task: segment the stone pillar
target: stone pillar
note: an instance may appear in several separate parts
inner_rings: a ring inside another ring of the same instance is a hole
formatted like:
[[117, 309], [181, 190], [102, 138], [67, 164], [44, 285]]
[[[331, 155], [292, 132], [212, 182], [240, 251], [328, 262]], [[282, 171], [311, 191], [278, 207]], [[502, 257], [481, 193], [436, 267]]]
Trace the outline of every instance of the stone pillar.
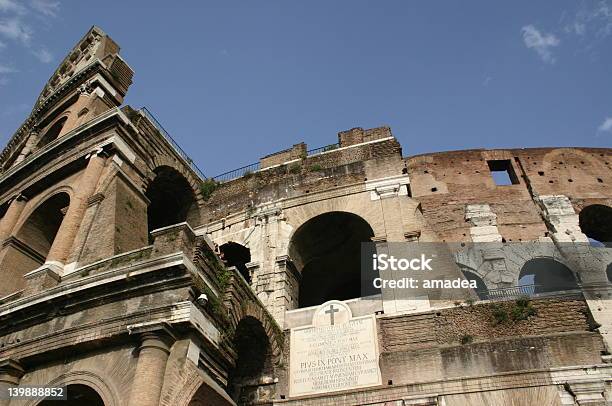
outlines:
[[22, 195], [17, 195], [11, 202], [7, 211], [4, 216], [0, 221], [0, 244], [8, 238], [13, 230], [25, 206], [27, 199]]
[[10, 400], [6, 398], [8, 388], [14, 387], [18, 386], [20, 379], [24, 375], [25, 371], [18, 362], [9, 359], [0, 363], [0, 406], [9, 406]]
[[275, 290], [273, 294], [275, 296], [272, 305], [272, 309], [268, 308], [280, 326], [284, 325], [285, 311], [296, 309], [299, 305], [299, 286], [301, 278], [301, 274], [296, 269], [290, 258], [285, 255], [276, 257], [275, 264], [274, 284]]
[[106, 93], [98, 86], [92, 87], [90, 83], [84, 83], [79, 88], [79, 97], [75, 103], [70, 108], [71, 112], [68, 117], [58, 136], [58, 138], [63, 136], [80, 125], [91, 116], [92, 111], [95, 109], [94, 103], [96, 98], [103, 99]]
[[98, 155], [102, 151], [98, 150], [88, 155], [88, 164], [78, 183], [65, 216], [57, 233], [54, 241], [47, 257], [47, 263], [55, 263], [64, 264], [69, 254], [83, 217], [88, 205], [88, 200], [95, 192], [98, 181], [105, 163], [105, 158]]
[[128, 404], [131, 406], [158, 406], [165, 375], [166, 365], [170, 353], [169, 336], [164, 332], [160, 331], [158, 332], [146, 332], [141, 334], [141, 342], [137, 364]]

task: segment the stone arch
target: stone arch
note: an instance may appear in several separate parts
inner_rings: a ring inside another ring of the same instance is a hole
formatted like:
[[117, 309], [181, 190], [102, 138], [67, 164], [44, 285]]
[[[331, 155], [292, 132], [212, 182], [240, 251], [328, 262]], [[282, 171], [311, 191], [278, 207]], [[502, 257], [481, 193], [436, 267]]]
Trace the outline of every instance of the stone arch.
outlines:
[[0, 296], [21, 289], [26, 285], [23, 276], [39, 267], [45, 263], [63, 220], [64, 210], [69, 206], [71, 199], [70, 195], [64, 191], [59, 191], [38, 202], [27, 214], [20, 219], [21, 223], [14, 229], [0, 260], [0, 269], [2, 269], [2, 277], [8, 281], [0, 286]]
[[235, 320], [241, 320], [247, 317], [254, 318], [260, 322], [270, 342], [270, 353], [275, 365], [278, 365], [282, 363], [282, 349], [284, 342], [284, 335], [282, 331], [260, 302], [253, 300], [249, 300], [236, 311], [238, 312], [235, 316]]
[[320, 304], [332, 299], [343, 300], [361, 297], [361, 242], [370, 242], [374, 234], [372, 227], [365, 219], [353, 213], [341, 211], [331, 211], [312, 217], [295, 230], [291, 236], [288, 248], [289, 256], [301, 277], [299, 292], [299, 307], [306, 307]]
[[70, 113], [66, 112], [67, 113], [63, 114], [55, 120], [49, 125], [47, 127], [44, 132], [40, 134], [39, 138], [36, 144], [36, 148], [39, 149], [44, 147], [48, 144], [52, 142], [60, 136], [61, 132], [67, 121]]
[[573, 148], [554, 148], [549, 152], [544, 155], [542, 164], [543, 164], [544, 169], [548, 169], [556, 163], [560, 162], [564, 162], [563, 159], [567, 160], [567, 158], [571, 159], [576, 158], [579, 160], [586, 162], [595, 167], [604, 167], [604, 165], [602, 164], [591, 154], [582, 150]]
[[202, 180], [190, 170], [181, 162], [166, 155], [159, 154], [153, 157], [152, 162], [152, 168], [147, 175], [147, 180], [152, 181], [155, 176], [155, 169], [165, 166], [172, 168], [182, 175], [187, 181], [196, 197], [198, 204], [203, 204], [205, 200], [203, 198], [200, 186]]
[[[99, 396], [102, 401], [104, 406], [120, 406], [123, 404], [120, 398], [116, 387], [102, 378], [99, 374], [93, 371], [85, 370], [79, 371], [72, 371], [58, 376], [45, 384], [40, 386], [52, 387], [76, 385], [81, 385], [89, 388], [94, 391]], [[56, 404], [61, 405], [64, 403], [56, 402], [47, 402], [43, 401], [39, 403], [38, 399], [27, 401], [24, 406], [42, 406], [48, 404]]]
[[535, 294], [578, 289], [578, 284], [574, 272], [564, 264], [550, 257], [536, 257], [525, 262], [521, 268], [518, 285], [522, 287], [534, 285], [530, 292]]
[[477, 273], [472, 270], [461, 267], [461, 271], [463, 275], [467, 280], [472, 281], [472, 280], [476, 281], [477, 287], [475, 292], [480, 300], [484, 300], [488, 299], [488, 288], [485, 282]]
[[[287, 223], [292, 227], [292, 231], [289, 236], [289, 240], [292, 238], [298, 228], [313, 218], [325, 213], [334, 212], [347, 212], [358, 216], [366, 221], [373, 231], [375, 236], [386, 236], [385, 228], [381, 211], [379, 204], [373, 204], [369, 197], [369, 193], [364, 193], [359, 195], [344, 196], [313, 202], [290, 208], [284, 210]], [[286, 252], [283, 254], [287, 255], [290, 253]]]
[[210, 378], [204, 380], [203, 374], [195, 364], [191, 362], [184, 362], [184, 378], [183, 383], [178, 386], [174, 392], [175, 396], [163, 397], [160, 401], [160, 406], [229, 406], [231, 403], [210, 386]]
[[[596, 183], [596, 179], [595, 172], [604, 173], [609, 169], [606, 166], [590, 153], [574, 148], [555, 148], [543, 156], [542, 160], [541, 169], [547, 177], [553, 170], [553, 166], [558, 165], [559, 162], [564, 162], [564, 166], [574, 166], [567, 163], [583, 162], [588, 164], [592, 168], [594, 168], [592, 179], [581, 177], [585, 182]], [[577, 170], [584, 170], [580, 167], [576, 169], [567, 167], [568, 173]]]
[[235, 267], [244, 278], [249, 285], [251, 284], [251, 275], [246, 265], [251, 261], [251, 254], [249, 248], [233, 241], [229, 241], [219, 246], [220, 257], [227, 267]]
[[582, 231], [589, 239], [592, 243], [596, 242], [608, 247], [612, 247], [612, 207], [601, 204], [593, 204], [585, 207], [579, 212], [579, 224]]
[[274, 364], [271, 354], [271, 343], [263, 324], [256, 318], [252, 316], [245, 316], [237, 324], [232, 342], [236, 355], [234, 366], [229, 370], [227, 392], [237, 404], [253, 404], [265, 400], [266, 392], [265, 388], [274, 384]]
[[35, 210], [46, 201], [50, 198], [57, 194], [62, 193], [66, 193], [69, 197], [71, 201], [75, 192], [72, 187], [67, 185], [59, 185], [30, 200], [27, 207], [24, 210], [15, 226], [14, 231], [19, 230]]
[[155, 229], [183, 222], [187, 222], [194, 227], [200, 223], [199, 206], [197, 202], [197, 198], [191, 185], [182, 173], [173, 167], [164, 165], [156, 167], [153, 172], [154, 176], [148, 184], [144, 195], [149, 199], [148, 214], [148, 228], [149, 232]]

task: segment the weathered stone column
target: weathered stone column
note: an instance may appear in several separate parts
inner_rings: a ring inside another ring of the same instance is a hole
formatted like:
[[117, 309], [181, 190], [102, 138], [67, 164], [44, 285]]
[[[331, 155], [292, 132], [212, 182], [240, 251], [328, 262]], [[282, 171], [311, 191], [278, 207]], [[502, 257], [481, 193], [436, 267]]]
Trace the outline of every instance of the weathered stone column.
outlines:
[[105, 163], [105, 158], [98, 155], [103, 151], [97, 150], [88, 155], [89, 160], [87, 166], [76, 187], [74, 195], [71, 199], [70, 204], [48, 254], [46, 262], [64, 264], [68, 256], [88, 204], [88, 198], [92, 196], [95, 192], [98, 181]]
[[9, 399], [3, 399], [7, 393], [8, 388], [18, 386], [20, 379], [24, 375], [25, 371], [18, 362], [9, 359], [0, 363], [0, 394], [3, 396], [0, 396], [0, 406], [8, 406], [10, 401]]
[[141, 342], [137, 364], [128, 404], [131, 406], [158, 406], [162, 389], [167, 361], [169, 356], [170, 348], [169, 343], [170, 337], [160, 330], [159, 332], [147, 332], [140, 334]]
[[9, 237], [19, 218], [25, 206], [27, 199], [22, 195], [17, 195], [11, 202], [7, 211], [4, 216], [0, 221], [0, 244]]

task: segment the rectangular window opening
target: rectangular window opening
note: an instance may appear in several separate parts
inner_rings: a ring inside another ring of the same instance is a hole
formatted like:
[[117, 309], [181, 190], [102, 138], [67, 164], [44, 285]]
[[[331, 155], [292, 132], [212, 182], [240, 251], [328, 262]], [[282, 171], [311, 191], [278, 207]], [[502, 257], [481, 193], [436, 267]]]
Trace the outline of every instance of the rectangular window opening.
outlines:
[[487, 162], [492, 176], [497, 186], [506, 185], [512, 185], [520, 183], [518, 178], [515, 173], [510, 159], [506, 160], [488, 160]]

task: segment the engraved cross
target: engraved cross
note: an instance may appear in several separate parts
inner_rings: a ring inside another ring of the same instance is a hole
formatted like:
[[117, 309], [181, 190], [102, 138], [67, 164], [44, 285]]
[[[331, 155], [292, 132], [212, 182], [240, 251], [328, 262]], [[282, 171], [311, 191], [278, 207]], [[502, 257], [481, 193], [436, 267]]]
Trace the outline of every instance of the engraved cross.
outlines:
[[334, 325], [335, 321], [335, 313], [339, 312], [341, 310], [334, 308], [334, 304], [330, 305], [329, 310], [326, 310], [325, 313], [330, 315], [330, 321], [331, 325]]

